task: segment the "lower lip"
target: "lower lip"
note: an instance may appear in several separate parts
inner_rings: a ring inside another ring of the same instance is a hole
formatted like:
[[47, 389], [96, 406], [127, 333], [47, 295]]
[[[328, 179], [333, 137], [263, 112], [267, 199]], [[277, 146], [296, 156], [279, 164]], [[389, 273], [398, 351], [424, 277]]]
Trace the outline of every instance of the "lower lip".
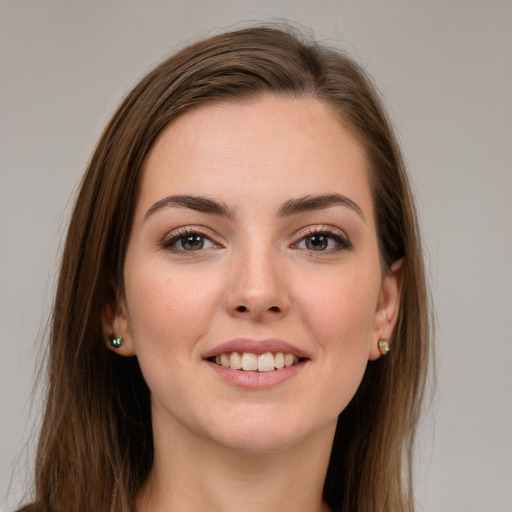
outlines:
[[206, 360], [207, 364], [224, 380], [231, 384], [242, 388], [251, 389], [265, 389], [274, 387], [292, 378], [304, 369], [308, 361], [303, 361], [291, 366], [266, 372], [236, 370], [224, 367]]

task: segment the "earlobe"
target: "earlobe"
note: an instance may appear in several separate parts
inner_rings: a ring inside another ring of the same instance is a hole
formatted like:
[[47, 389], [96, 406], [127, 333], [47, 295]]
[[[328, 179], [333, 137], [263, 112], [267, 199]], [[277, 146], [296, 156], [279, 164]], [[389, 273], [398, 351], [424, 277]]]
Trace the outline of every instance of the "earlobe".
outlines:
[[369, 359], [372, 360], [378, 359], [383, 354], [382, 345], [382, 339], [386, 341], [387, 352], [391, 348], [389, 339], [391, 338], [396, 324], [399, 312], [403, 270], [403, 258], [395, 262], [390, 268], [389, 272], [383, 276], [375, 315], [372, 345], [370, 351]]
[[102, 319], [103, 334], [106, 347], [117, 354], [127, 357], [135, 355], [135, 352], [131, 335], [131, 330], [124, 298], [112, 288], [110, 295], [107, 301], [105, 310]]

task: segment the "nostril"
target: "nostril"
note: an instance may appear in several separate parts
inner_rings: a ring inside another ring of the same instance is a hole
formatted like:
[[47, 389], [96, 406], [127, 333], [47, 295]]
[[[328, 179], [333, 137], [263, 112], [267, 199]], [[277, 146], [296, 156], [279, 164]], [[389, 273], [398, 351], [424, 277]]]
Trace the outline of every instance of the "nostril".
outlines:
[[[244, 313], [250, 311], [250, 310], [249, 308], [243, 305], [239, 305], [241, 306], [236, 307], [235, 311], [239, 313]], [[271, 306], [273, 307], [269, 307], [266, 311], [277, 313], [281, 313], [282, 309], [278, 306]], [[251, 310], [254, 313], [257, 309], [257, 307], [255, 310]]]

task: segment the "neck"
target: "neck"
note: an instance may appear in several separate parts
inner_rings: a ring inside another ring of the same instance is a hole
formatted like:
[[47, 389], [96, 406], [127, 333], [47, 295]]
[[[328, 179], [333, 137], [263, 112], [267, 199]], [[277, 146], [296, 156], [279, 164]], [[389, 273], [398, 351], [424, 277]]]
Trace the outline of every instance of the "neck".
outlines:
[[170, 437], [155, 425], [154, 432], [155, 455], [153, 468], [137, 500], [137, 512], [189, 512], [200, 510], [227, 512], [243, 510], [249, 512], [293, 510], [297, 512], [324, 512], [329, 510], [322, 500], [322, 492], [334, 434], [335, 423], [298, 444], [278, 451], [258, 453], [232, 449], [197, 436], [177, 424]]

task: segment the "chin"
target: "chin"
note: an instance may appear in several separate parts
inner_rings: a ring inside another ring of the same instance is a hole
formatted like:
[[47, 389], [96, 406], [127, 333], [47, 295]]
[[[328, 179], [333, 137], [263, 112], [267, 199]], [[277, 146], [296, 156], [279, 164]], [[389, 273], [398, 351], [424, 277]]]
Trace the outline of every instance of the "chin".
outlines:
[[261, 429], [247, 430], [232, 432], [227, 436], [211, 436], [214, 441], [228, 449], [249, 454], [257, 454], [274, 453], [288, 449], [299, 443], [303, 439], [302, 436], [296, 436], [287, 432], [277, 431], [262, 431]]
[[214, 429], [210, 428], [207, 436], [216, 443], [234, 451], [258, 454], [273, 453], [289, 449], [299, 444], [312, 440], [319, 435], [333, 435], [337, 418], [325, 424], [310, 424], [302, 418], [285, 417], [276, 414], [266, 417], [238, 417], [236, 421], [221, 425]]

